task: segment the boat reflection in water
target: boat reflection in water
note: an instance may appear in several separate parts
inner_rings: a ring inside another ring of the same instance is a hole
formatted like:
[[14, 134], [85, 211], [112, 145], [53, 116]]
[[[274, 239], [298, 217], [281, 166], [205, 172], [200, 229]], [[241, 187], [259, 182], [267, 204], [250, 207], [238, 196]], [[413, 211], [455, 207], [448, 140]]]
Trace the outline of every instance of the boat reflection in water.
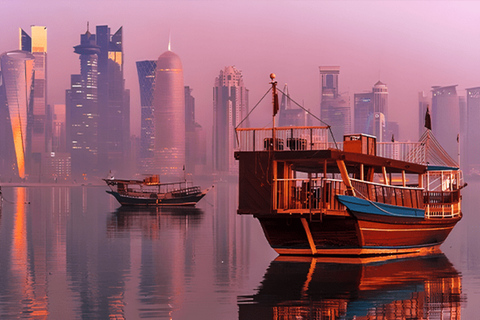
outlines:
[[167, 225], [176, 228], [180, 227], [181, 228], [188, 226], [195, 226], [199, 225], [203, 216], [203, 212], [201, 209], [193, 207], [125, 207], [123, 206], [116, 209], [114, 213], [110, 216], [107, 227], [107, 230], [110, 235], [117, 232], [126, 231], [142, 230], [153, 236], [160, 231], [161, 226], [166, 227]]
[[272, 261], [256, 294], [249, 296], [239, 297], [239, 319], [397, 319], [461, 319], [461, 305], [465, 300], [462, 292], [461, 277], [443, 253], [437, 252], [426, 256], [404, 256], [376, 258], [326, 258], [304, 257], [279, 257]]

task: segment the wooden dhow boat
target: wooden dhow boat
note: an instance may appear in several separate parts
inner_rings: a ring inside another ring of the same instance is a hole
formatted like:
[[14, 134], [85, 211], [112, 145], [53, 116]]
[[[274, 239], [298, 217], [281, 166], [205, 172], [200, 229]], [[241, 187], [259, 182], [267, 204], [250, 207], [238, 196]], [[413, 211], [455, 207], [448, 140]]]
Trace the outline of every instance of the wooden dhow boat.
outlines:
[[[259, 220], [269, 244], [278, 254], [311, 255], [372, 255], [422, 252], [437, 249], [444, 241], [455, 225], [462, 218], [460, 190], [464, 187], [462, 172], [454, 161], [440, 145], [428, 128], [418, 143], [378, 142], [374, 136], [363, 134], [346, 135], [342, 144], [328, 141], [330, 126], [304, 127], [275, 127], [271, 128], [237, 128], [238, 146], [235, 157], [239, 162], [239, 197], [238, 214], [250, 214]], [[274, 118], [277, 109], [276, 82], [272, 76], [272, 90], [274, 97]]]
[[103, 179], [110, 188], [106, 192], [114, 196], [122, 206], [195, 206], [197, 202], [201, 200], [207, 193], [210, 189], [201, 190], [200, 186], [188, 186], [186, 181], [167, 183], [160, 183], [159, 175], [154, 175], [141, 180], [136, 180], [108, 179]]

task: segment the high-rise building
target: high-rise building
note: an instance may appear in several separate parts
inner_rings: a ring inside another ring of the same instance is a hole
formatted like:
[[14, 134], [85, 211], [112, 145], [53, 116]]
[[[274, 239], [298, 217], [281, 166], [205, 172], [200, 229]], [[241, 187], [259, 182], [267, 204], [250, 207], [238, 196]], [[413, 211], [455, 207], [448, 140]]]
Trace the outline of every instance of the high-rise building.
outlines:
[[[420, 138], [424, 132], [425, 130], [425, 119], [427, 108], [430, 105], [428, 96], [423, 91], [418, 93], [418, 106], [419, 114], [418, 112], [419, 117], [418, 130], [418, 138]], [[429, 108], [429, 112], [431, 112], [431, 108]]]
[[130, 140], [130, 105], [129, 90], [125, 90], [125, 81], [123, 77], [123, 48], [122, 27], [111, 36], [109, 26], [96, 26], [96, 34], [91, 34], [87, 27], [87, 32], [81, 36], [81, 44], [75, 47], [75, 53], [80, 54], [81, 68], [80, 75], [72, 75], [72, 87], [67, 92], [67, 144], [72, 152], [72, 174], [93, 174], [99, 176], [105, 176], [110, 171], [122, 174], [126, 169], [125, 161], [129, 152]]
[[81, 35], [81, 44], [74, 47], [74, 52], [80, 55], [80, 74], [71, 76], [71, 88], [66, 91], [66, 140], [67, 151], [71, 153], [71, 170], [74, 178], [86, 177], [97, 173], [98, 155], [98, 126], [99, 122], [98, 109], [98, 56], [100, 49], [96, 42], [95, 35], [90, 33], [88, 29], [86, 33]]
[[28, 134], [30, 142], [29, 145], [29, 174], [31, 179], [41, 179], [42, 171], [45, 171], [45, 163], [42, 163], [43, 154], [51, 151], [51, 138], [49, 134], [51, 131], [49, 127], [48, 115], [47, 94], [47, 28], [43, 26], [31, 26], [31, 37], [23, 29], [19, 28], [19, 49], [32, 53], [34, 57], [34, 86], [33, 107], [29, 112], [29, 123]]
[[437, 86], [432, 87], [432, 108], [431, 112], [432, 124], [432, 130], [438, 141], [453, 159], [458, 159], [458, 149], [457, 136], [460, 132], [460, 120], [459, 99], [456, 90], [456, 85], [443, 87]]
[[388, 127], [387, 129], [388, 119], [388, 90], [386, 85], [379, 80], [373, 87], [371, 92], [354, 94], [354, 131], [358, 133], [364, 133], [374, 135], [377, 137], [377, 141], [389, 141], [391, 137], [387, 137]]
[[343, 136], [351, 131], [351, 112], [349, 95], [346, 93], [339, 93], [339, 80], [340, 66], [319, 66], [321, 81], [321, 94], [320, 117], [324, 122], [331, 126], [332, 132], [336, 140], [343, 141]]
[[153, 98], [155, 81], [156, 65], [157, 61], [153, 60], [137, 61], [136, 63], [140, 89], [141, 111], [141, 123], [140, 146], [140, 159], [153, 159], [154, 153], [155, 134], [153, 108]]
[[285, 84], [281, 98], [279, 109], [279, 127], [290, 126], [306, 126], [306, 112], [300, 108], [296, 106], [292, 106], [287, 84]]
[[466, 98], [467, 108], [467, 114], [466, 118], [467, 130], [465, 148], [467, 157], [466, 162], [468, 166], [467, 168], [467, 172], [471, 172], [480, 173], [480, 144], [478, 143], [480, 140], [480, 87], [476, 87], [472, 88], [466, 88], [467, 94]]
[[26, 51], [17, 50], [3, 53], [0, 57], [0, 144], [2, 152], [0, 154], [2, 170], [2, 176], [9, 177], [17, 177], [24, 179], [27, 175], [27, 159], [30, 147], [30, 143], [28, 139], [28, 112], [33, 108], [33, 97], [34, 63], [35, 59], [34, 55]]
[[130, 152], [130, 97], [129, 90], [125, 88], [124, 69], [123, 46], [123, 28], [121, 27], [112, 35], [108, 26], [103, 25], [96, 27], [96, 44], [99, 48], [98, 59], [98, 113], [100, 126], [98, 128], [98, 155], [99, 161], [98, 166], [99, 174], [104, 175], [111, 171], [118, 173], [127, 171], [124, 160]]
[[177, 177], [183, 176], [183, 169], [185, 165], [185, 94], [182, 63], [178, 55], [171, 51], [166, 51], [157, 59], [154, 96], [153, 102], [154, 108], [155, 130], [155, 156], [156, 166], [159, 174]]
[[213, 89], [214, 124], [213, 135], [213, 167], [215, 171], [226, 173], [238, 173], [238, 165], [233, 156], [235, 145], [235, 127], [245, 118], [248, 113], [248, 91], [245, 87], [241, 71], [233, 66], [229, 66], [221, 70], [219, 75], [215, 80], [215, 85]]

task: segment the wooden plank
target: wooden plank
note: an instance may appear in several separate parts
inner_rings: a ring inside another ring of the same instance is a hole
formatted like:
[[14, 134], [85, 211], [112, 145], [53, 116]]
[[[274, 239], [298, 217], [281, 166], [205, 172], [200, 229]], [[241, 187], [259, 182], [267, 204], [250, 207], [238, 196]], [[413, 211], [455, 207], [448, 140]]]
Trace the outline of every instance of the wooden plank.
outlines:
[[312, 235], [309, 228], [308, 223], [305, 218], [301, 218], [301, 221], [306, 233], [308, 241], [310, 246], [311, 252], [313, 255], [317, 254], [317, 252], [313, 239]]

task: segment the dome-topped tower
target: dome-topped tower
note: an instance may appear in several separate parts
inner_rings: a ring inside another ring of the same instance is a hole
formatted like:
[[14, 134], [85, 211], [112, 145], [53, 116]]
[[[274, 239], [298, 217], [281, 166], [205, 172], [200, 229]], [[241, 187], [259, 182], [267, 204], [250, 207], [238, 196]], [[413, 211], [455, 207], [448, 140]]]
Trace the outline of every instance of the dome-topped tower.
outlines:
[[183, 175], [182, 171], [185, 164], [185, 102], [183, 72], [181, 61], [177, 54], [171, 51], [166, 51], [157, 59], [155, 87], [153, 102], [154, 107], [155, 129], [155, 150], [156, 166], [160, 174], [179, 177]]

